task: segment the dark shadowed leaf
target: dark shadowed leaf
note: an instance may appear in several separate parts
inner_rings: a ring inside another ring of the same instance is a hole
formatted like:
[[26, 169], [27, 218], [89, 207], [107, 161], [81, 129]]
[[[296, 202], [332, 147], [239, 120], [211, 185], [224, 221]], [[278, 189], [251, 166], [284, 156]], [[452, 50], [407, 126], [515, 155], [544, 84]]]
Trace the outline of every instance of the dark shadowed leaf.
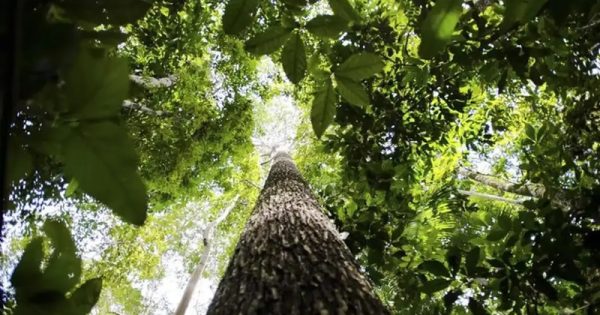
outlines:
[[19, 262], [13, 272], [10, 280], [13, 287], [19, 292], [19, 290], [23, 289], [27, 291], [32, 289], [26, 287], [35, 283], [36, 279], [41, 278], [41, 264], [43, 256], [42, 238], [34, 238], [27, 246]]
[[258, 7], [258, 0], [230, 0], [227, 4], [222, 19], [223, 29], [226, 34], [235, 35], [244, 30], [252, 21]]
[[541, 276], [539, 275], [535, 275], [533, 281], [534, 287], [540, 292], [547, 296], [550, 300], [554, 301], [558, 299], [558, 293], [556, 289], [545, 279]]
[[450, 285], [451, 281], [446, 279], [439, 278], [437, 279], [430, 280], [425, 282], [421, 288], [421, 291], [427, 294], [431, 294], [444, 289], [448, 287]]
[[348, 21], [359, 22], [360, 20], [360, 16], [352, 6], [348, 0], [328, 0], [329, 4], [334, 14]]
[[311, 33], [317, 36], [327, 38], [336, 38], [344, 31], [348, 30], [348, 21], [338, 16], [328, 15], [320, 15], [310, 20], [306, 25], [306, 29]]
[[489, 233], [486, 238], [488, 241], [492, 241], [493, 242], [498, 241], [502, 239], [507, 235], [508, 231], [501, 229], [497, 228], [493, 228]]
[[126, 221], [138, 225], [142, 225], [146, 217], [147, 202], [145, 186], [137, 172], [137, 157], [132, 144], [125, 129], [113, 122], [100, 122], [96, 123], [82, 124], [78, 127], [73, 129], [64, 144], [64, 160], [66, 173], [76, 178], [81, 189], [109, 207]]
[[473, 247], [467, 254], [465, 258], [465, 264], [467, 271], [470, 275], [473, 275], [476, 267], [479, 261], [481, 251], [479, 247]]
[[374, 75], [382, 70], [384, 66], [384, 64], [380, 57], [371, 53], [358, 53], [351, 56], [342, 63], [334, 72], [336, 76], [346, 78], [355, 81], [359, 81], [365, 79]]
[[120, 112], [123, 101], [128, 95], [129, 87], [129, 73], [127, 62], [122, 59], [111, 58], [104, 56], [95, 56], [87, 51], [83, 51], [78, 56], [67, 75], [65, 79], [65, 91], [68, 110], [68, 114], [74, 118], [81, 119], [111, 118], [117, 116]]
[[283, 48], [281, 56], [283, 68], [289, 80], [293, 83], [299, 83], [305, 76], [307, 68], [307, 63], [304, 45], [301, 36], [295, 32], [289, 39]]
[[443, 50], [450, 40], [454, 31], [456, 25], [462, 13], [462, 4], [463, 0], [439, 0], [441, 1], [436, 1], [434, 6], [427, 16], [422, 25], [421, 40], [419, 48], [419, 55], [423, 58], [428, 59], [432, 58], [441, 51]]
[[369, 96], [362, 85], [358, 82], [353, 81], [345, 78], [336, 76], [337, 90], [344, 99], [350, 104], [362, 107], [367, 106], [370, 102]]
[[476, 300], [472, 298], [469, 299], [468, 307], [470, 311], [471, 311], [473, 315], [487, 315], [489, 314], [485, 309], [481, 303]]
[[74, 314], [88, 314], [91, 310], [98, 300], [100, 293], [102, 289], [102, 278], [94, 278], [87, 281], [75, 290], [71, 295], [69, 299], [70, 304], [74, 311]]
[[132, 23], [144, 16], [147, 11], [151, 6], [151, 1], [139, 0], [106, 0], [102, 1], [90, 0], [66, 0], [55, 3], [66, 10], [67, 16], [79, 21], [96, 23], [97, 24], [109, 24], [118, 25]]
[[315, 94], [311, 110], [311, 121], [313, 129], [319, 139], [327, 128], [333, 121], [336, 110], [336, 96], [331, 79], [327, 78], [323, 83], [323, 87], [319, 90]]
[[442, 262], [441, 264], [441, 262], [434, 260], [430, 260], [424, 262], [419, 265], [419, 269], [427, 271], [437, 276], [449, 277], [450, 276], [449, 272]]
[[268, 28], [262, 33], [258, 34], [249, 40], [245, 44], [245, 49], [249, 52], [255, 55], [261, 55], [273, 53], [283, 45], [291, 34], [292, 29], [286, 28], [279, 25], [275, 25]]
[[50, 239], [54, 247], [54, 251], [50, 257], [44, 270], [44, 289], [59, 292], [65, 294], [73, 288], [79, 281], [81, 273], [81, 261], [76, 254], [76, 248], [69, 229], [62, 222], [51, 220], [44, 222], [44, 230], [46, 234]]
[[548, 0], [529, 0], [525, 1], [521, 0], [505, 0], [505, 8], [504, 17], [501, 26], [502, 31], [505, 31], [509, 29], [516, 23], [526, 23], [532, 19], [537, 15], [540, 10]]

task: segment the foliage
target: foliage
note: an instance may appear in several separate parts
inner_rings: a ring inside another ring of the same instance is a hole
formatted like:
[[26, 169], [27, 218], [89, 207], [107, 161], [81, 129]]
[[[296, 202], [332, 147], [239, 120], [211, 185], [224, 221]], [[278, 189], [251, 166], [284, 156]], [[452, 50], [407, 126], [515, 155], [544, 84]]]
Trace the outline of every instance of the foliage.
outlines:
[[[185, 257], [189, 271], [197, 259], [198, 246], [173, 235], [198, 228], [193, 218], [210, 216], [236, 194], [251, 204], [257, 193], [248, 183], [259, 183], [260, 165], [250, 137], [264, 124], [260, 104], [280, 93], [293, 97], [302, 111], [295, 152], [297, 163], [336, 225], [349, 235], [345, 241], [368, 272], [384, 302], [397, 314], [509, 314], [598, 313], [599, 304], [598, 203], [600, 199], [600, 96], [597, 91], [599, 81], [600, 1], [518, 0], [287, 1], [230, 0], [223, 6], [215, 1], [128, 1], [29, 1], [24, 9], [21, 92], [10, 131], [9, 162], [10, 201], [20, 220], [37, 220], [34, 214], [47, 203], [99, 201], [126, 222], [145, 226], [139, 229], [119, 224], [110, 227], [110, 239], [127, 245], [102, 251], [102, 262], [95, 262], [90, 275], [107, 274], [102, 306], [119, 302], [127, 312], [140, 313], [141, 292], [131, 284], [140, 279], [157, 279], [162, 271], [161, 258], [172, 252]], [[175, 84], [153, 88], [130, 82], [131, 74], [147, 78], [177, 78]], [[238, 210], [221, 237], [234, 241], [248, 213]], [[262, 78], [258, 69], [266, 56], [281, 64], [282, 74]], [[60, 289], [60, 299], [66, 299], [78, 280]], [[191, 204], [209, 204], [201, 215], [186, 208]], [[22, 259], [36, 253], [39, 240], [30, 243]], [[125, 303], [128, 287], [137, 292], [135, 302]], [[223, 241], [224, 255], [233, 243]], [[286, 78], [294, 88], [281, 88]], [[14, 283], [18, 303], [21, 289]], [[122, 106], [126, 100], [138, 107]], [[41, 270], [37, 282], [46, 279]]]

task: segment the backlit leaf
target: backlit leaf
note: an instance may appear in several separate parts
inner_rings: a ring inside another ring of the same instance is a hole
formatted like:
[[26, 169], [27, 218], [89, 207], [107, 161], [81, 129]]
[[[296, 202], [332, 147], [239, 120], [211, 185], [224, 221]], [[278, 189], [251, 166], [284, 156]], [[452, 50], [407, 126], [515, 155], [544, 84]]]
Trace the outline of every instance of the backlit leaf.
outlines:
[[452, 281], [445, 279], [440, 278], [431, 280], [425, 282], [421, 288], [421, 291], [427, 294], [431, 294], [442, 290], [448, 287]]
[[333, 122], [336, 110], [336, 94], [331, 81], [328, 77], [324, 83], [322, 88], [316, 92], [311, 109], [311, 121], [313, 129], [317, 137], [320, 138], [329, 125]]
[[337, 90], [344, 99], [348, 102], [353, 105], [360, 106], [367, 106], [370, 102], [369, 96], [362, 85], [360, 83], [341, 77], [336, 77]]
[[360, 22], [360, 16], [353, 7], [348, 0], [328, 0], [330, 7], [336, 16], [338, 16], [348, 21]]
[[291, 29], [283, 27], [279, 25], [275, 25], [268, 28], [263, 32], [258, 34], [249, 40], [245, 44], [245, 49], [249, 52], [255, 55], [261, 55], [273, 53], [283, 45], [291, 34]]
[[351, 56], [342, 63], [334, 73], [338, 77], [343, 77], [355, 81], [359, 81], [365, 79], [374, 75], [382, 70], [384, 66], [384, 64], [380, 57], [371, 53], [358, 53]]
[[306, 24], [306, 29], [311, 33], [317, 36], [327, 38], [336, 38], [344, 31], [348, 29], [348, 22], [340, 17], [331, 15], [318, 15]]
[[421, 34], [421, 42], [419, 48], [419, 54], [422, 58], [431, 59], [442, 50], [443, 50], [450, 40], [456, 26], [462, 13], [462, 4], [463, 0], [438, 0], [423, 22]]
[[102, 289], [102, 278], [94, 278], [87, 281], [75, 290], [70, 296], [69, 301], [70, 302], [75, 314], [88, 314], [96, 303], [97, 302]]
[[65, 142], [64, 147], [64, 154], [65, 172], [78, 180], [80, 189], [106, 205], [127, 222], [140, 225], [145, 221], [146, 215], [147, 203], [145, 187], [137, 171], [137, 157], [126, 131], [114, 122], [106, 122], [83, 124], [73, 130]]
[[293, 83], [299, 83], [305, 76], [307, 68], [307, 63], [304, 45], [302, 39], [299, 34], [296, 33], [291, 36], [283, 48], [281, 56], [283, 68], [289, 80]]
[[239, 33], [251, 24], [258, 7], [258, 0], [230, 0], [227, 4], [222, 19], [223, 29], [226, 34], [234, 35]]
[[544, 5], [548, 0], [505, 0], [505, 10], [503, 19], [502, 23], [500, 27], [504, 32], [509, 29], [516, 23], [526, 23], [535, 17]]

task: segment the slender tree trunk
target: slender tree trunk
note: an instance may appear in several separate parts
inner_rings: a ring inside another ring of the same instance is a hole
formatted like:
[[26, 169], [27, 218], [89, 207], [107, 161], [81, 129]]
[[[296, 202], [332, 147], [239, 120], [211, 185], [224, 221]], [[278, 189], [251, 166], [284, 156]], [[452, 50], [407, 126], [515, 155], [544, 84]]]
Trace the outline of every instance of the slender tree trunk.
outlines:
[[204, 249], [199, 262], [185, 288], [184, 293], [176, 310], [175, 315], [183, 315], [185, 314], [199, 279], [207, 264], [212, 248], [212, 240], [215, 228], [227, 217], [236, 204], [239, 196], [234, 199], [230, 205], [221, 212], [219, 216], [204, 229], [203, 236]]
[[359, 314], [389, 314], [374, 293], [370, 282], [361, 272], [350, 251], [342, 241], [333, 224], [325, 215], [289, 156], [284, 153], [278, 153], [252, 215], [248, 222], [208, 311], [209, 315], [268, 314], [302, 315], [318, 314], [322, 315]]
[[122, 104], [122, 107], [128, 110], [134, 110], [147, 114], [154, 116], [170, 116], [171, 113], [166, 111], [154, 110], [146, 106], [139, 103], [134, 102], [130, 100], [124, 100]]
[[147, 77], [131, 74], [129, 77], [132, 82], [146, 89], [166, 88], [174, 85], [177, 80], [177, 76], [171, 75], [167, 77], [161, 78]]
[[503, 202], [514, 204], [521, 205], [527, 200], [532, 199], [526, 197], [522, 199], [512, 199], [499, 196], [490, 194], [483, 193], [475, 191], [460, 190], [460, 189], [456, 191], [463, 195], [490, 200], [498, 201]]

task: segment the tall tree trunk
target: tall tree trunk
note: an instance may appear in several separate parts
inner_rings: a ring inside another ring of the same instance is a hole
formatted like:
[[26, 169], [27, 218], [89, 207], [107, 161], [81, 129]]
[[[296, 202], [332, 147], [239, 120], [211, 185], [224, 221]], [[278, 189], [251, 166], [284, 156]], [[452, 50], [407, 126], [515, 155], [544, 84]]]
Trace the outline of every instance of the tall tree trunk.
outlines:
[[389, 314], [374, 293], [370, 282], [361, 272], [350, 251], [342, 241], [335, 227], [325, 215], [289, 156], [284, 153], [278, 153], [252, 215], [247, 224], [224, 276], [220, 283], [207, 314], [237, 315], [242, 314], [284, 314], [288, 315], [311, 314]]

